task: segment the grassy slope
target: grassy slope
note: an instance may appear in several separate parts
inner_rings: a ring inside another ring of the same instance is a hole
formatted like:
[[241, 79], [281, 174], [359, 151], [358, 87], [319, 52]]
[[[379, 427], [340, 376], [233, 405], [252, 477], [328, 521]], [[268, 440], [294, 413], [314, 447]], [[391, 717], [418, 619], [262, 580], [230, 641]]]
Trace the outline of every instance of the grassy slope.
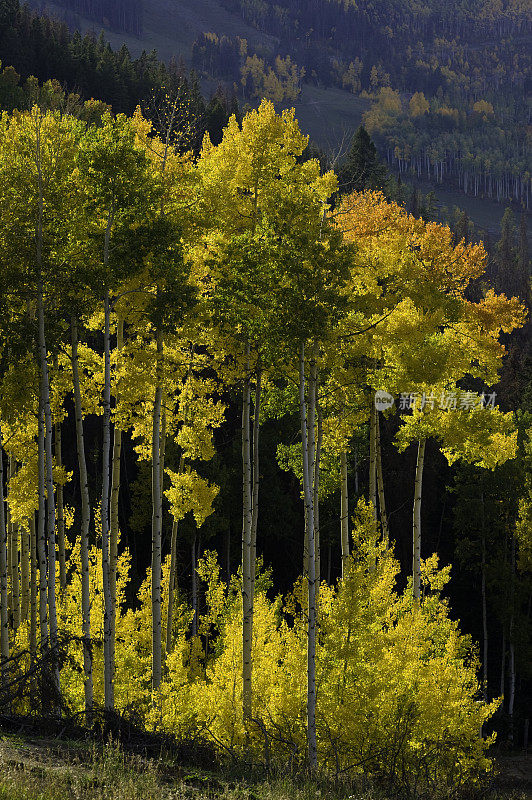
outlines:
[[[238, 15], [228, 12], [215, 0], [144, 0], [144, 35], [139, 38], [105, 29], [105, 36], [114, 48], [118, 48], [125, 42], [133, 56], [138, 56], [144, 50], [150, 51], [155, 49], [164, 61], [183, 56], [189, 62], [193, 42], [200, 32], [210, 31], [231, 36], [237, 35], [247, 39], [251, 49], [271, 51], [275, 49], [276, 40], [250, 27]], [[337, 153], [342, 143], [346, 144], [360, 123], [364, 112], [368, 107], [368, 101], [336, 88], [324, 89], [305, 84], [300, 98], [296, 104], [296, 115], [303, 129], [318, 144], [332, 155]], [[465, 208], [475, 224], [493, 235], [498, 234], [504, 207], [492, 201], [472, 198], [451, 190], [436, 189], [439, 202], [451, 208], [455, 205]], [[98, 35], [100, 28], [88, 20], [80, 18], [81, 31], [94, 30]], [[52, 2], [47, 2], [44, 8], [52, 15], [62, 16], [61, 8]], [[30, 4], [42, 11], [44, 6], [42, 0], [29, 0]], [[206, 80], [204, 89], [208, 91], [216, 84]], [[423, 191], [428, 191], [431, 187], [425, 186]]]
[[[247, 769], [245, 778], [233, 768], [224, 772], [203, 770], [162, 757], [152, 758], [125, 754], [116, 744], [104, 745], [94, 742], [0, 735], [0, 800], [188, 800], [296, 800], [391, 800], [391, 796], [368, 786], [358, 788], [352, 784], [336, 785], [323, 781], [293, 780], [285, 776], [265, 778], [264, 774], [253, 777]], [[489, 792], [489, 800], [528, 800], [527, 783], [520, 757], [521, 771], [504, 790]]]

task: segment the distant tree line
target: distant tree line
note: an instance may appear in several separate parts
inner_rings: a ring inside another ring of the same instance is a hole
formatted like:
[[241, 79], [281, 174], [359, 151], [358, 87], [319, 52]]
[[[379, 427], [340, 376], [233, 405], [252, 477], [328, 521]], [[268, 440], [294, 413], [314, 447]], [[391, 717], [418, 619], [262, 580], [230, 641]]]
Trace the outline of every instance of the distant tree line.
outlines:
[[[99, 38], [89, 33], [83, 36], [78, 32], [71, 34], [65, 24], [34, 13], [26, 6], [21, 7], [17, 0], [0, 0], [0, 109], [9, 111], [31, 107], [32, 103], [42, 99], [42, 92], [55, 93], [61, 88], [84, 99], [96, 98], [111, 107], [115, 113], [133, 113], [138, 104], [149, 118], [156, 116], [154, 105], [159, 105], [162, 95], [179, 96], [180, 108], [185, 109], [183, 124], [187, 130], [186, 147], [198, 153], [204, 134], [208, 131], [214, 143], [221, 141], [222, 131], [232, 113], [240, 116], [237, 100], [221, 86], [207, 103], [203, 98], [196, 75], [188, 70], [183, 62], [166, 64], [158, 60], [155, 51], [142, 53], [137, 59], [132, 58], [126, 46], [114, 52], [102, 34]], [[52, 84], [43, 90], [42, 85], [51, 80]]]
[[132, 34], [136, 36], [141, 36], [143, 31], [143, 9], [142, 0], [58, 0], [59, 4], [73, 14], [80, 15], [114, 30]]

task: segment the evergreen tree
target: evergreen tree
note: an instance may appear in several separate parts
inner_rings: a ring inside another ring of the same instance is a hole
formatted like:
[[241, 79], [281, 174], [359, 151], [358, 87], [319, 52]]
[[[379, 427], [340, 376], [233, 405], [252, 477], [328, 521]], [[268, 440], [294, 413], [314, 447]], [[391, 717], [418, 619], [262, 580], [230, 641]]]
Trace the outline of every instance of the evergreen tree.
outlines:
[[521, 213], [519, 230], [517, 256], [517, 276], [520, 286], [519, 296], [530, 307], [532, 302], [531, 291], [531, 265], [528, 245], [527, 228], [527, 222], [525, 214]]
[[501, 236], [495, 247], [496, 254], [495, 258], [496, 274], [496, 279], [499, 289], [509, 295], [516, 295], [517, 280], [515, 238], [515, 226], [514, 215], [510, 207], [506, 207], [501, 223]]
[[339, 172], [339, 184], [341, 193], [349, 193], [354, 191], [379, 190], [386, 194], [390, 185], [390, 178], [387, 168], [379, 159], [375, 145], [364, 127], [360, 126], [354, 136], [345, 162]]

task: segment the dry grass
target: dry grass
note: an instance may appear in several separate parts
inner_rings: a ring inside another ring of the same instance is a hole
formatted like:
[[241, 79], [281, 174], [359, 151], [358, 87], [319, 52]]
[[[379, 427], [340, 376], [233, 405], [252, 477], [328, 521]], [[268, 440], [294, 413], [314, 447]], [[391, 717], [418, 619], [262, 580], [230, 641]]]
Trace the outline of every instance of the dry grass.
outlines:
[[[337, 800], [393, 800], [390, 795], [385, 796], [371, 788], [361, 788], [358, 792], [352, 786], [338, 787], [307, 781], [294, 781], [285, 777], [270, 779], [244, 780], [242, 776], [198, 770], [177, 764], [166, 758], [156, 759], [127, 754], [115, 743], [101, 744], [4, 736], [0, 741], [0, 800], [215, 800]], [[526, 791], [511, 791], [491, 796], [488, 800], [529, 800], [530, 796]]]

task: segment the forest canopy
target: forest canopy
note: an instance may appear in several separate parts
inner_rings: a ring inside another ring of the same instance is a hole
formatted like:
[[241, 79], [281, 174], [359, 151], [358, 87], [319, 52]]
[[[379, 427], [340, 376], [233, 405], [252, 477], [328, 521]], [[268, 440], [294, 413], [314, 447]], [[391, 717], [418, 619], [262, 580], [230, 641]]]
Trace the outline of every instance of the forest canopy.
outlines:
[[[227, 755], [323, 768], [338, 776], [363, 772], [409, 790], [420, 784], [452, 790], [481, 781], [489, 770], [494, 716], [504, 700], [511, 737], [515, 731], [516, 671], [526, 679], [526, 649], [515, 633], [526, 628], [526, 602], [530, 595], [531, 409], [500, 408], [495, 398], [507, 354], [527, 323], [528, 287], [517, 298], [490, 285], [485, 247], [410, 213], [375, 189], [338, 191], [337, 176], [306, 155], [308, 143], [291, 110], [278, 114], [270, 101], [229, 122], [217, 144], [206, 134], [197, 156], [183, 137], [182, 98], [166, 94], [155, 124], [136, 113], [112, 115], [105, 106], [58, 97], [57, 106], [5, 111], [0, 120], [0, 348], [0, 644], [3, 705], [16, 713], [93, 714], [98, 708], [137, 715], [146, 726], [187, 739], [205, 737]], [[505, 607], [495, 626], [503, 636], [501, 692], [487, 672], [488, 638], [483, 638], [483, 674], [476, 644], [450, 612], [450, 571], [427, 546], [422, 508], [425, 466], [436, 458], [456, 466], [457, 524], [483, 581], [482, 614], [487, 625], [486, 586]], [[508, 503], [503, 537], [492, 527], [459, 522], [470, 491], [486, 520], [491, 504]], [[396, 464], [411, 481], [411, 528], [400, 532], [386, 500], [401, 482]], [[486, 570], [490, 535], [503, 555], [508, 603]], [[272, 529], [286, 566], [280, 580], [266, 556]], [[288, 489], [272, 528], [267, 516], [284, 480]], [[511, 218], [498, 252], [502, 263], [512, 257]], [[383, 177], [365, 132], [357, 138], [373, 154], [372, 175]], [[399, 539], [410, 549], [405, 565], [397, 552]], [[416, 453], [413, 475], [405, 467], [408, 452]]]

